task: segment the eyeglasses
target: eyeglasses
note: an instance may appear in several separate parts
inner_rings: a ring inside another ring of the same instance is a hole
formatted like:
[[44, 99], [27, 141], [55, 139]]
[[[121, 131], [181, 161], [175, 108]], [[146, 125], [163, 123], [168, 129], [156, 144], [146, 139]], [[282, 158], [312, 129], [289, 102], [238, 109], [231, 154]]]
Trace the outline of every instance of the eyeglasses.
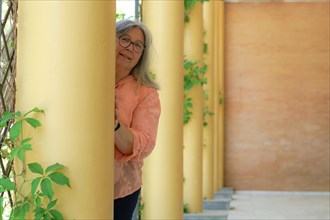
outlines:
[[132, 43], [133, 47], [133, 50], [138, 53], [141, 53], [144, 49], [145, 47], [142, 42], [138, 41], [133, 42], [128, 36], [124, 35], [124, 36], [119, 37], [119, 45], [125, 48], [128, 48]]

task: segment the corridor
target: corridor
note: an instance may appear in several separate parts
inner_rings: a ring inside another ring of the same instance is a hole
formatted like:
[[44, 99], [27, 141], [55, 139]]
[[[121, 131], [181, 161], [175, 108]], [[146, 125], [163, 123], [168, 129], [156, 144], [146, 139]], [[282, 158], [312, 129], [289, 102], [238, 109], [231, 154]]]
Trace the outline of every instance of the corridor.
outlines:
[[233, 196], [229, 213], [228, 220], [330, 220], [330, 192], [275, 192], [261, 191], [237, 191]]

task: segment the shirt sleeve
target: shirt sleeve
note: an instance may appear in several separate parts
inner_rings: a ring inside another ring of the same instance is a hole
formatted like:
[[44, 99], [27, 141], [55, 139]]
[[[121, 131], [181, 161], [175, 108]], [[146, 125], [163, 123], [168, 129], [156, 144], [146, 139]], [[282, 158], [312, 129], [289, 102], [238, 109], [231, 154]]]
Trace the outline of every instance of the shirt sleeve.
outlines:
[[116, 149], [116, 159], [121, 162], [125, 162], [131, 160], [142, 160], [148, 156], [152, 151], [155, 147], [160, 113], [161, 110], [159, 96], [157, 90], [149, 88], [149, 92], [145, 95], [140, 98], [139, 102], [134, 111], [131, 125], [129, 129], [133, 132], [133, 153], [129, 155], [125, 155], [120, 152]]

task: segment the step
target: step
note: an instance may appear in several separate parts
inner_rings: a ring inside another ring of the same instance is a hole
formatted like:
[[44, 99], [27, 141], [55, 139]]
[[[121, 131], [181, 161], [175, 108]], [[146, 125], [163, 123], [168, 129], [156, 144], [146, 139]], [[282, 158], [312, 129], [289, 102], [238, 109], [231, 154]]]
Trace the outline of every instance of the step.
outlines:
[[226, 211], [204, 211], [204, 213], [185, 213], [184, 216], [184, 220], [227, 220], [228, 214], [228, 212]]
[[222, 198], [220, 199], [208, 200], [204, 200], [203, 203], [203, 209], [206, 210], [228, 210], [230, 209], [230, 205], [231, 199], [229, 198]]
[[224, 187], [222, 188], [221, 188], [220, 192], [227, 193], [234, 193], [234, 189], [231, 187]]
[[214, 194], [214, 199], [232, 199], [233, 195], [233, 193], [231, 192], [218, 192]]

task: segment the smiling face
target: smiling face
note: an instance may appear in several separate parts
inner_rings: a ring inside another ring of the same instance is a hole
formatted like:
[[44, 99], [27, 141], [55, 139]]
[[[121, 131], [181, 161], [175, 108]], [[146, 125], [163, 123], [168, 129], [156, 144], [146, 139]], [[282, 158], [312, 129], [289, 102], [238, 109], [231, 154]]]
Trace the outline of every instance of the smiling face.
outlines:
[[128, 75], [129, 75], [131, 71], [138, 62], [143, 52], [136, 52], [133, 47], [135, 46], [132, 44], [138, 44], [142, 43], [143, 46], [144, 44], [144, 36], [142, 30], [138, 28], [134, 28], [125, 34], [125, 40], [129, 39], [132, 43], [128, 46], [124, 47], [119, 44], [119, 40], [117, 36], [116, 41], [116, 73], [119, 78], [123, 78]]

